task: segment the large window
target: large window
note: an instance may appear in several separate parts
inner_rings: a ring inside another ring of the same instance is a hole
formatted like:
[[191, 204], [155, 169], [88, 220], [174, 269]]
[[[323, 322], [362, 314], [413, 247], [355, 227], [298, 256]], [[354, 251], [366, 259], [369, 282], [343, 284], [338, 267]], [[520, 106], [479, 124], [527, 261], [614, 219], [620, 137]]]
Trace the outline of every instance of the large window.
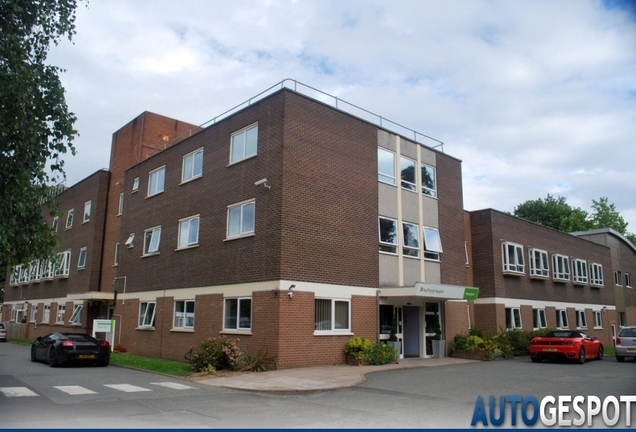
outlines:
[[533, 309], [533, 327], [535, 330], [545, 328], [547, 328], [547, 319], [545, 309]]
[[414, 160], [404, 157], [400, 157], [401, 183], [401, 187], [408, 190], [416, 191], [416, 164]]
[[413, 257], [419, 257], [420, 248], [419, 235], [419, 228], [417, 225], [407, 222], [403, 222], [403, 255]]
[[74, 214], [74, 209], [70, 209], [67, 214], [66, 224], [65, 227], [66, 229], [70, 229], [71, 228], [73, 224]]
[[195, 216], [189, 218], [180, 220], [179, 222], [178, 245], [178, 249], [190, 247], [198, 244], [199, 230], [199, 216]]
[[315, 299], [315, 331], [350, 331], [350, 309], [348, 300], [324, 299]]
[[509, 274], [520, 274], [524, 273], [525, 269], [523, 246], [521, 245], [509, 242], [502, 242], [502, 252], [503, 272]]
[[42, 321], [42, 323], [49, 323], [50, 321], [50, 315], [51, 305], [44, 305]]
[[393, 219], [383, 217], [379, 217], [379, 249], [381, 252], [385, 252], [393, 254], [397, 254], [398, 240], [397, 221]]
[[521, 314], [519, 308], [505, 308], [506, 316], [506, 330], [521, 330], [522, 328]]
[[572, 279], [575, 284], [588, 284], [587, 264], [586, 260], [576, 259], [572, 259]]
[[57, 254], [56, 264], [55, 269], [55, 277], [68, 277], [70, 270], [71, 250], [66, 250], [68, 251], [61, 252]]
[[248, 202], [239, 204], [228, 207], [228, 214], [227, 237], [229, 238], [241, 236], [253, 233], [255, 229], [255, 201]]
[[424, 164], [421, 165], [422, 189], [422, 193], [429, 196], [433, 197], [437, 197], [436, 182], [436, 170], [434, 167]]
[[83, 222], [87, 222], [90, 220], [91, 214], [91, 205], [92, 207], [91, 201], [87, 201], [84, 206], [83, 221]]
[[183, 157], [182, 170], [182, 182], [186, 182], [199, 177], [202, 175], [203, 157], [203, 149], [199, 149]]
[[569, 328], [567, 312], [566, 310], [556, 310], [556, 314], [557, 328], [560, 329], [567, 329]]
[[396, 183], [395, 153], [392, 152], [378, 146], [378, 180], [388, 184], [395, 185]]
[[157, 169], [149, 173], [148, 196], [152, 196], [156, 194], [160, 193], [164, 191], [165, 176], [165, 166]]
[[224, 329], [229, 330], [251, 330], [251, 297], [246, 297], [244, 298], [225, 298], [224, 319]]
[[602, 265], [597, 263], [589, 263], [589, 269], [590, 285], [597, 286], [604, 286], [603, 270]]
[[154, 327], [155, 323], [155, 316], [156, 302], [152, 301], [153, 302], [141, 302], [140, 305], [139, 317], [138, 326], [141, 327]]
[[56, 323], [62, 323], [64, 322], [64, 318], [65, 310], [66, 308], [64, 304], [58, 304], [56, 319]]
[[585, 312], [584, 310], [577, 310], [576, 313], [576, 328], [579, 329], [585, 329], [587, 328], [587, 324]]
[[425, 247], [424, 258], [426, 259], [440, 261], [440, 253], [443, 253], [440, 235], [438, 229], [429, 227], [423, 227], [424, 241], [424, 249]]
[[602, 316], [601, 311], [593, 311], [594, 321], [594, 327], [595, 329], [599, 329], [602, 328]]
[[74, 310], [72, 315], [69, 321], [72, 324], [81, 324], [83, 305], [74, 305]]
[[231, 148], [230, 163], [234, 163], [253, 156], [257, 154], [258, 130], [258, 125], [254, 125], [232, 135], [231, 140]]
[[555, 281], [570, 281], [570, 272], [569, 261], [568, 257], [563, 255], [557, 254], [552, 254], [553, 277]]
[[195, 304], [194, 300], [189, 300], [185, 301], [175, 301], [174, 320], [174, 328], [183, 328], [192, 329], [194, 326], [194, 308]]
[[530, 276], [540, 278], [549, 278], [549, 264], [548, 255], [547, 251], [542, 250], [538, 249], [530, 248], [529, 250], [530, 262]]
[[161, 230], [161, 226], [145, 230], [144, 237], [144, 245], [143, 254], [146, 255], [154, 254], [158, 253], [160, 244]]
[[50, 280], [54, 278], [54, 262], [50, 259], [46, 259], [48, 260], [42, 260], [40, 263], [41, 267], [40, 270], [41, 279], [44, 280]]
[[87, 249], [88, 248], [84, 247], [80, 249], [79, 254], [78, 263], [77, 265], [79, 269], [85, 268], [86, 264], [87, 253]]

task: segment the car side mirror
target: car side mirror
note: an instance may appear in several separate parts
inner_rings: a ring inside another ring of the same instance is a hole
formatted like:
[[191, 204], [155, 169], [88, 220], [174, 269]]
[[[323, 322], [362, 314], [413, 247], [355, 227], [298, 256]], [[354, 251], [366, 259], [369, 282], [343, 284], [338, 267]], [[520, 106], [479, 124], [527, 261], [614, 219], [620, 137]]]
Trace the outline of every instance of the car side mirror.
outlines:
[[36, 341], [40, 342], [42, 339], [42, 337], [38, 337], [37, 336]]

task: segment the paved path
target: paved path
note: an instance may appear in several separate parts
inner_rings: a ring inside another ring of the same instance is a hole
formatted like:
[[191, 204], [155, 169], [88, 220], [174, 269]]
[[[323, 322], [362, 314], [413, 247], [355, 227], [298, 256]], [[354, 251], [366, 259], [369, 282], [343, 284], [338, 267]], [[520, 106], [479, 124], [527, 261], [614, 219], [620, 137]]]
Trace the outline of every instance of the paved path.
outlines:
[[358, 366], [340, 365], [322, 366], [303, 368], [294, 368], [263, 372], [241, 374], [230, 377], [221, 377], [198, 380], [196, 383], [242, 390], [259, 391], [290, 392], [305, 392], [331, 390], [346, 387], [354, 386], [366, 381], [366, 374], [400, 369], [433, 367], [469, 363], [477, 362], [474, 360], [470, 360], [448, 357], [441, 359], [426, 358], [403, 359], [397, 364], [390, 364], [379, 366]]

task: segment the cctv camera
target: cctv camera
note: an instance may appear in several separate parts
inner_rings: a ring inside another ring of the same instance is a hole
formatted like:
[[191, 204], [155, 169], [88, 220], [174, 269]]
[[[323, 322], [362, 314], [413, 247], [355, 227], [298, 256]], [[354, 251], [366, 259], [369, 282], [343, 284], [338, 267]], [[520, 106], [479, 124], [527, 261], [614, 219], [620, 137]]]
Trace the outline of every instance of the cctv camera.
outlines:
[[258, 186], [267, 182], [267, 180], [268, 179], [264, 178], [260, 180], [259, 180], [254, 183], [256, 187], [257, 186]]
[[288, 294], [289, 298], [293, 298], [294, 297], [294, 293], [292, 292], [288, 292]]

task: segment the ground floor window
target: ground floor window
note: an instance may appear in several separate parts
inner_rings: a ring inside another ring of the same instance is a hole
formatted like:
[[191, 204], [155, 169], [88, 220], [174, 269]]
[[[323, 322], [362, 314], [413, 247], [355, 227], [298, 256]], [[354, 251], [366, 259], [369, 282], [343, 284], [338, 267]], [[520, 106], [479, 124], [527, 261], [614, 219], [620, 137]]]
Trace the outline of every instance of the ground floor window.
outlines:
[[155, 323], [155, 316], [156, 302], [140, 302], [139, 322], [138, 323], [139, 327], [154, 327]]
[[45, 305], [43, 311], [43, 315], [42, 322], [45, 323], [49, 323], [50, 321], [50, 314], [51, 306], [49, 305]]
[[175, 301], [174, 328], [194, 328], [194, 306], [195, 304], [193, 300], [189, 300], [185, 301]]
[[569, 327], [568, 321], [567, 312], [566, 310], [556, 310], [556, 314], [557, 328], [560, 329], [568, 329]]
[[506, 328], [509, 330], [522, 330], [522, 324], [520, 310], [519, 308], [506, 308]]
[[601, 311], [593, 311], [594, 319], [594, 328], [602, 328], [602, 320]]
[[72, 324], [81, 324], [83, 305], [76, 305], [75, 304], [73, 313], [69, 322]]
[[57, 312], [56, 323], [64, 323], [65, 305], [61, 305], [58, 305]]
[[576, 325], [577, 329], [586, 329], [587, 327], [586, 317], [585, 312], [584, 310], [577, 310], [576, 313]]
[[37, 305], [32, 305], [31, 307], [30, 322], [36, 322], [36, 318], [38, 307]]
[[324, 299], [315, 299], [315, 331], [350, 331], [350, 305], [348, 300]]
[[538, 329], [547, 328], [547, 322], [546, 313], [544, 309], [533, 309], [533, 327], [535, 330]]
[[249, 296], [244, 298], [225, 298], [224, 319], [224, 329], [229, 330], [251, 330], [251, 304], [252, 300]]

